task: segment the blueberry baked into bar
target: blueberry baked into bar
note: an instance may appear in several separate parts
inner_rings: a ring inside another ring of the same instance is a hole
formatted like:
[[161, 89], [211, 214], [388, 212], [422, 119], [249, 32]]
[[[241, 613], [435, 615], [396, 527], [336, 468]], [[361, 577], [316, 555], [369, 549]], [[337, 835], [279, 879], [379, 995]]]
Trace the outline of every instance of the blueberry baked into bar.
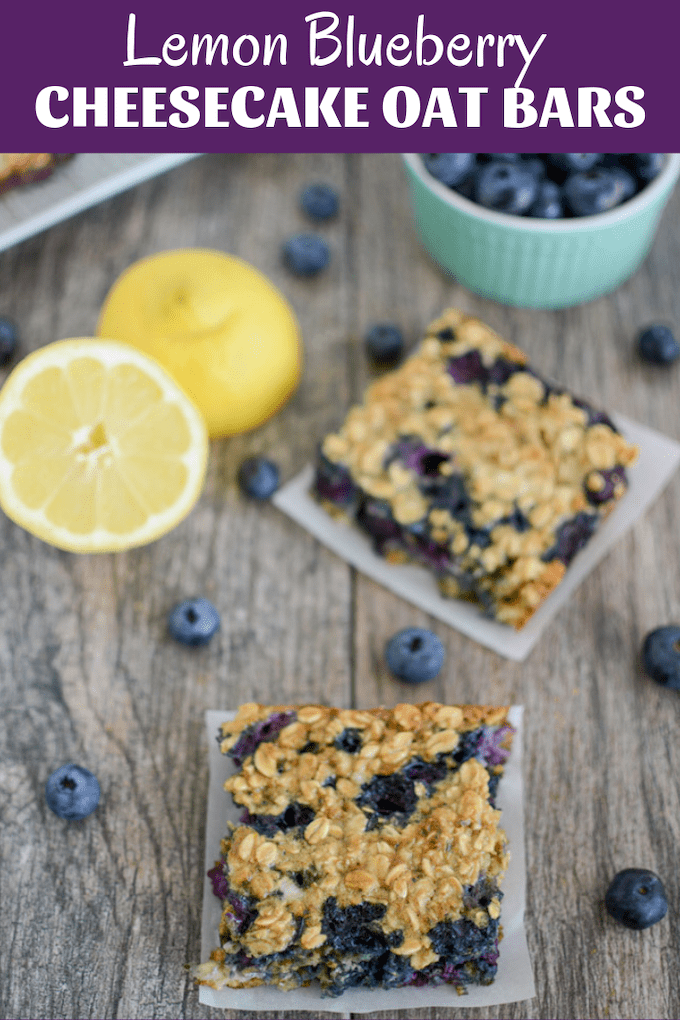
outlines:
[[34, 183], [49, 177], [58, 166], [70, 158], [72, 154], [22, 153], [12, 153], [10, 154], [0, 154], [0, 194], [12, 188], [22, 185]]
[[507, 721], [507, 708], [427, 703], [363, 711], [333, 709], [318, 705], [282, 706], [242, 705], [234, 720], [221, 726], [221, 749], [239, 769], [225, 784], [235, 803], [244, 809], [240, 821], [221, 842], [221, 858], [209, 872], [215, 894], [223, 901], [219, 948], [195, 971], [198, 982], [215, 988], [273, 985], [285, 990], [318, 982], [324, 996], [338, 996], [350, 987], [385, 988], [449, 984], [462, 993], [469, 984], [492, 984], [497, 969], [501, 891], [499, 886], [507, 865], [506, 841], [494, 800], [514, 731]]
[[636, 448], [627, 443], [608, 416], [543, 378], [529, 366], [525, 353], [503, 340], [480, 321], [452, 308], [431, 324], [420, 347], [404, 363], [369, 386], [362, 404], [351, 408], [340, 430], [327, 436], [320, 446], [312, 492], [326, 509], [357, 524], [372, 540], [377, 552], [393, 562], [415, 561], [433, 571], [443, 595], [471, 600], [498, 621], [520, 629], [559, 582], [577, 551], [584, 546], [627, 488], [626, 468], [636, 459]]

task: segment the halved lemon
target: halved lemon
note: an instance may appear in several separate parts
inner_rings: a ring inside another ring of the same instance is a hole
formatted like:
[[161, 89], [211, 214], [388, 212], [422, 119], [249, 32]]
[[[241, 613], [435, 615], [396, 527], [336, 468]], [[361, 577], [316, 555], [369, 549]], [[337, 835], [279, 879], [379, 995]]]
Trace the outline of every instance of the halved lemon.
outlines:
[[101, 339], [75, 338], [52, 343], [28, 355], [13, 370], [0, 391], [0, 506], [12, 520], [51, 545], [72, 552], [111, 552], [142, 545], [164, 536], [188, 514], [199, 497], [204, 482], [208, 449], [207, 431], [201, 413], [169, 374], [150, 357], [125, 344]]

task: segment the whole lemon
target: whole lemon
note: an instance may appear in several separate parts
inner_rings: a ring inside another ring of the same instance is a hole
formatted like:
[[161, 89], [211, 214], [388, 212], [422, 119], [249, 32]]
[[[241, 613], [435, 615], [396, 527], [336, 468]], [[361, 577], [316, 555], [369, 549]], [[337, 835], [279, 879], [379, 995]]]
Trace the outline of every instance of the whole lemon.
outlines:
[[210, 438], [234, 435], [255, 428], [277, 411], [289, 399], [299, 380], [302, 367], [302, 353], [298, 322], [287, 301], [267, 278], [247, 262], [215, 250], [190, 248], [162, 252], [134, 263], [116, 280], [104, 303], [96, 333], [101, 337], [126, 342], [155, 357], [190, 395], [205, 418]]

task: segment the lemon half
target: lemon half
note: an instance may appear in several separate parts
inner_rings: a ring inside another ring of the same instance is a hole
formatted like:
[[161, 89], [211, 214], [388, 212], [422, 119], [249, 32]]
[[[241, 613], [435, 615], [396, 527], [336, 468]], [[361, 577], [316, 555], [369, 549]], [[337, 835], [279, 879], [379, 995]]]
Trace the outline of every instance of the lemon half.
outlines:
[[200, 412], [168, 373], [150, 357], [120, 342], [76, 337], [50, 344], [25, 357], [10, 374], [0, 393], [0, 506], [12, 520], [51, 545], [74, 553], [120, 551], [151, 542], [175, 527], [191, 510], [203, 489], [208, 450], [207, 430]]

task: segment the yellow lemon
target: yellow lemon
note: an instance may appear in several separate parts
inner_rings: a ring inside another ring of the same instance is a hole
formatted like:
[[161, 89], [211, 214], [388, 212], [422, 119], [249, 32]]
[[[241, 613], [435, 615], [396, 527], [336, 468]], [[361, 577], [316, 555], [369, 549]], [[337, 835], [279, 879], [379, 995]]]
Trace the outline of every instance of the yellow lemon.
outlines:
[[204, 421], [192, 402], [164, 369], [143, 353], [118, 342], [77, 337], [50, 344], [28, 355], [12, 371], [0, 392], [0, 506], [11, 519], [51, 545], [73, 552], [102, 552], [122, 550], [154, 541], [176, 525], [191, 511], [203, 487], [209, 445]]
[[127, 342], [153, 356], [168, 370], [199, 407], [207, 423], [209, 435], [214, 438], [242, 433], [261, 424], [280, 408], [294, 391], [300, 377], [302, 358], [298, 324], [290, 306], [269, 280], [247, 263], [215, 250], [183, 249], [157, 254], [132, 264], [114, 284], [105, 301], [97, 330], [98, 335]]

